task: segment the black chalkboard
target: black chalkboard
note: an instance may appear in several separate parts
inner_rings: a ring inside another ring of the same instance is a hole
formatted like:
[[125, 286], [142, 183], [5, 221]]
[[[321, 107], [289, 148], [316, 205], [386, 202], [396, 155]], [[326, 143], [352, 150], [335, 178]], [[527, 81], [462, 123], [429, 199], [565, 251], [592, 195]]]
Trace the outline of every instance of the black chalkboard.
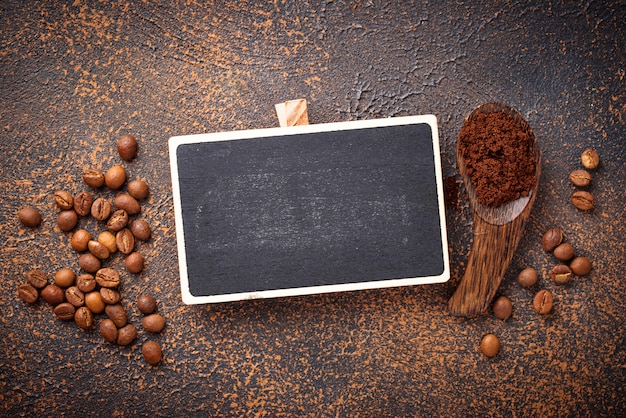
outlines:
[[377, 120], [177, 137], [169, 139], [182, 292], [184, 303], [205, 303], [447, 281], [449, 274], [436, 120], [434, 115]]

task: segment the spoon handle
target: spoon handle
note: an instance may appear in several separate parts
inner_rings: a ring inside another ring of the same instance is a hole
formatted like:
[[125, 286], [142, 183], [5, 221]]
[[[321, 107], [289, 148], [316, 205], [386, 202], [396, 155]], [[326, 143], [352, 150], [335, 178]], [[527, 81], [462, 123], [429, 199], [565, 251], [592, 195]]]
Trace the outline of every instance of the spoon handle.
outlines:
[[472, 249], [469, 254], [466, 270], [455, 292], [447, 303], [451, 314], [459, 316], [470, 316], [485, 313], [488, 309], [491, 301], [495, 295], [507, 268], [512, 259], [523, 232], [523, 228], [527, 215], [523, 214], [509, 223], [502, 225], [494, 225], [485, 221], [479, 216], [474, 215], [474, 237]]

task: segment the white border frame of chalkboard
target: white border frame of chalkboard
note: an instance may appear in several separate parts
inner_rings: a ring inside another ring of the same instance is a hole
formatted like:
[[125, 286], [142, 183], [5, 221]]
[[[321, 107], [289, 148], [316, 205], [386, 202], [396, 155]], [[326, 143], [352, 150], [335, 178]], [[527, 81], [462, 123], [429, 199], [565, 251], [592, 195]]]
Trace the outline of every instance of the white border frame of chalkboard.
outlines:
[[[376, 119], [316, 124], [287, 127], [244, 130], [180, 136], [173, 136], [168, 140], [177, 241], [182, 299], [185, 304], [207, 304], [256, 299], [261, 299], [374, 289], [440, 283], [448, 281], [450, 277], [450, 271], [445, 213], [443, 181], [441, 168], [440, 149], [437, 120], [436, 115], [418, 115]], [[405, 278], [303, 287], [201, 296], [194, 296], [189, 290], [189, 281], [187, 272], [185, 242], [180, 191], [178, 177], [177, 149], [180, 145], [206, 142], [223, 141], [325, 132], [404, 125], [427, 124], [431, 127], [434, 156], [434, 161], [440, 219], [442, 249], [444, 269], [441, 275], [436, 276]]]

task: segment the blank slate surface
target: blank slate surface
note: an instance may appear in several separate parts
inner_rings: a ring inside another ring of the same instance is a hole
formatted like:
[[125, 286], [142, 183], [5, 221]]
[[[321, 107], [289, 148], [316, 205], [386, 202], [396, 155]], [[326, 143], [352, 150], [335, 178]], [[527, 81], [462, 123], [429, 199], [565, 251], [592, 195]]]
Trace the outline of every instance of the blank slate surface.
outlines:
[[396, 118], [174, 137], [169, 141], [182, 294], [184, 303], [192, 304], [441, 282], [448, 280], [449, 271], [436, 117], [429, 115]]

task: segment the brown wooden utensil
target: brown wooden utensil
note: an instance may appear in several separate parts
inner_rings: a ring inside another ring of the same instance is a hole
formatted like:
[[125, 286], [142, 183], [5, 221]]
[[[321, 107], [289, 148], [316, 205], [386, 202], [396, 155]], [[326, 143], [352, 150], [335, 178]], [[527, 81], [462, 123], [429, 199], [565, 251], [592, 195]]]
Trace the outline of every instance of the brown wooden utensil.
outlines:
[[527, 196], [496, 207], [486, 207], [479, 202], [467, 171], [464, 159], [457, 144], [457, 161], [460, 173], [467, 191], [474, 218], [474, 234], [473, 245], [469, 256], [466, 270], [455, 292], [447, 304], [452, 315], [469, 316], [486, 312], [501, 282], [506, 270], [512, 259], [524, 230], [525, 223], [528, 218], [537, 195], [541, 166], [541, 157], [536, 138], [529, 125], [518, 112], [501, 103], [487, 103], [474, 110], [467, 118], [465, 122], [473, 121], [481, 113], [503, 112], [512, 117], [529, 136], [533, 142], [534, 153], [537, 158], [535, 184]]

